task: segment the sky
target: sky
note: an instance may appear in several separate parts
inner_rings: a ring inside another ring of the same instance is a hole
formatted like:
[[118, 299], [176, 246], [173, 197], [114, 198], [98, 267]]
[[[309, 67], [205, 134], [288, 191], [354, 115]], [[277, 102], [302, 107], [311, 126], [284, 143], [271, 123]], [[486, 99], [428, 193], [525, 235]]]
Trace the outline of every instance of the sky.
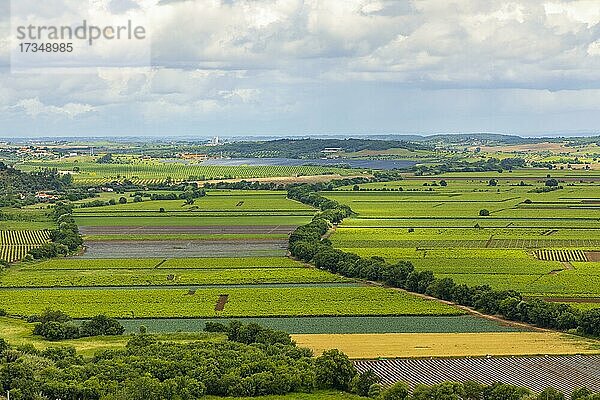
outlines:
[[[151, 67], [100, 68], [82, 73], [11, 73], [11, 43], [10, 0], [0, 0], [0, 137], [47, 136], [117, 136], [121, 135], [166, 136], [302, 135], [335, 134], [426, 134], [456, 132], [493, 132], [533, 136], [600, 132], [600, 0], [411, 0], [75, 0], [89, 8], [91, 17], [108, 23], [114, 18], [143, 18], [151, 40]], [[59, 8], [65, 21], [73, 21], [72, 9]]]

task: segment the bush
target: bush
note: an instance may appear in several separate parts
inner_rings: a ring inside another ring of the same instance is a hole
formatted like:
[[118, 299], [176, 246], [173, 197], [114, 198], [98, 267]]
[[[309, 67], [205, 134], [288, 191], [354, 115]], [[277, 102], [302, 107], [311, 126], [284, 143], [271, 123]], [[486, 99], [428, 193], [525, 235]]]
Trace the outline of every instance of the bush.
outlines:
[[53, 243], [46, 243], [39, 247], [35, 248], [29, 250], [29, 253], [33, 259], [43, 259], [56, 257], [60, 255], [63, 256], [68, 254], [69, 248], [65, 245], [58, 243], [51, 242]]
[[270, 345], [278, 344], [283, 345], [289, 345], [293, 343], [290, 336], [287, 332], [275, 330], [265, 327], [263, 327], [255, 323], [243, 324], [239, 321], [231, 321], [227, 326], [221, 323], [208, 321], [205, 325], [204, 331], [209, 332], [223, 332], [227, 334], [229, 340], [241, 343], [248, 344], [258, 343]]
[[488, 216], [490, 215], [490, 211], [486, 209], [481, 209], [479, 212], [479, 216]]
[[565, 397], [563, 393], [555, 389], [549, 387], [545, 389], [537, 396], [537, 400], [565, 400]]
[[80, 328], [80, 335], [85, 337], [86, 336], [98, 336], [117, 335], [121, 335], [124, 333], [125, 329], [116, 319], [107, 317], [103, 315], [97, 315], [90, 320], [83, 322]]
[[114, 319], [102, 315], [94, 316], [91, 320], [83, 322], [80, 327], [72, 323], [70, 316], [59, 310], [46, 309], [40, 316], [30, 316], [27, 322], [39, 322], [34, 326], [33, 334], [41, 336], [49, 340], [61, 340], [92, 336], [111, 335], [120, 335], [124, 333], [125, 329], [119, 322]]
[[68, 339], [72, 339], [80, 337], [79, 332], [79, 328], [71, 322], [67, 322], [65, 323], [53, 321], [48, 321], [48, 322], [36, 324], [32, 334], [41, 336], [48, 340], [53, 341], [63, 340]]
[[408, 398], [409, 394], [409, 388], [407, 384], [403, 382], [397, 382], [391, 386], [383, 391], [381, 395], [381, 400], [404, 400]]
[[570, 399], [573, 400], [578, 400], [583, 399], [594, 394], [593, 393], [592, 391], [586, 388], [575, 388], [571, 394]]
[[336, 389], [345, 391], [349, 389], [349, 385], [351, 381], [357, 373], [357, 372], [349, 358], [343, 353], [336, 349], [332, 349], [324, 352], [321, 356], [316, 358], [315, 362], [316, 374], [316, 382], [318, 387]]
[[350, 383], [350, 389], [352, 392], [364, 397], [372, 397], [369, 394], [371, 386], [379, 383], [380, 379], [373, 371], [369, 370], [362, 373], [355, 375], [352, 379]]
[[209, 332], [227, 332], [227, 327], [226, 325], [221, 323], [209, 321], [205, 323], [204, 331]]

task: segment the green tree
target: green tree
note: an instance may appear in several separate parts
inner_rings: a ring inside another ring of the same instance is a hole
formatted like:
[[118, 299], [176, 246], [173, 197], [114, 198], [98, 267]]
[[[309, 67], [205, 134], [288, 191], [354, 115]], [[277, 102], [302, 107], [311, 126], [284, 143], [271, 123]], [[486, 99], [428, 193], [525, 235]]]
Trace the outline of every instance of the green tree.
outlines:
[[316, 358], [315, 362], [316, 378], [317, 385], [322, 388], [331, 388], [341, 390], [348, 390], [350, 382], [357, 372], [349, 358], [343, 353], [336, 349], [332, 349], [324, 352], [321, 356]]
[[408, 398], [409, 394], [409, 388], [407, 384], [403, 382], [397, 382], [391, 386], [383, 391], [381, 395], [381, 400], [404, 400]]
[[549, 387], [545, 389], [537, 396], [537, 400], [564, 400], [565, 398], [564, 394], [561, 392], [553, 388]]
[[572, 391], [570, 398], [572, 400], [580, 400], [592, 395], [593, 393], [592, 391], [584, 387], [580, 388], [577, 388]]
[[369, 390], [371, 386], [380, 382], [380, 378], [371, 370], [366, 371], [358, 374], [353, 377], [350, 383], [350, 389], [352, 392], [364, 397], [369, 397]]

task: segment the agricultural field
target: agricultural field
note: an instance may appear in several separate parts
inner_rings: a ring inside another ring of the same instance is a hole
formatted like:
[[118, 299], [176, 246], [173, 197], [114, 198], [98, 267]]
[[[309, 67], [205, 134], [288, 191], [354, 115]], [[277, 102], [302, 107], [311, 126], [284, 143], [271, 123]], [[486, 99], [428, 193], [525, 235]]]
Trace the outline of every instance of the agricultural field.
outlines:
[[49, 242], [49, 230], [0, 230], [0, 259], [9, 262], [13, 262], [24, 258], [28, 251]]
[[450, 334], [424, 333], [349, 334], [297, 335], [293, 336], [299, 345], [310, 347], [317, 353], [334, 347], [339, 349], [353, 358], [364, 359], [404, 357], [408, 358], [477, 356], [482, 357], [493, 355], [498, 356], [506, 355], [581, 354], [600, 354], [600, 347], [597, 340], [581, 338], [577, 336], [555, 332], [488, 332], [486, 333], [456, 333]]
[[[456, 333], [515, 332], [527, 330], [522, 327], [507, 325], [491, 320], [468, 315], [460, 315], [458, 316], [440, 316], [429, 318], [421, 316], [355, 316], [290, 318], [286, 317], [264, 317], [258, 318], [244, 317], [235, 319], [244, 323], [254, 323], [295, 334], [344, 334], [387, 333]], [[121, 323], [128, 332], [137, 332], [142, 325], [150, 332], [166, 332], [181, 331], [186, 332], [202, 330], [211, 319], [174, 318], [161, 320], [155, 319], [120, 319]], [[233, 319], [221, 319], [222, 322], [227, 322]]]
[[548, 387], [552, 387], [564, 393], [571, 393], [576, 389], [583, 387], [596, 391], [600, 390], [600, 371], [598, 367], [600, 356], [552, 356], [546, 355], [537, 357], [497, 357], [454, 359], [403, 360], [390, 360], [356, 361], [355, 366], [361, 371], [372, 370], [383, 379], [384, 384], [391, 384], [398, 381], [408, 382], [412, 388], [417, 384], [434, 384], [446, 381], [461, 382], [472, 380], [487, 384], [499, 381], [518, 386], [526, 387], [538, 394]]
[[[281, 213], [285, 215], [297, 213], [301, 215], [312, 215], [313, 209], [309, 206], [286, 198], [285, 192], [263, 193], [254, 191], [251, 195], [246, 193], [209, 191], [206, 196], [196, 199], [193, 204], [187, 204], [182, 200], [150, 200], [98, 207], [76, 208], [75, 214], [87, 215], [92, 214], [119, 214], [124, 216], [128, 214], [140, 215], [144, 213], [188, 213], [239, 213], [258, 212], [268, 214]], [[116, 194], [116, 198], [121, 197]]]
[[[103, 192], [98, 199], [108, 202], [125, 196], [128, 203], [93, 207], [81, 207], [91, 199], [74, 202], [74, 217], [84, 238], [84, 247], [78, 255], [43, 261], [15, 263], [0, 274], [0, 304], [11, 317], [22, 317], [43, 311], [47, 307], [58, 308], [80, 320], [101, 313], [121, 319], [128, 332], [137, 332], [142, 325], [155, 334], [202, 331], [207, 321], [239, 319], [289, 331], [298, 342], [318, 352], [326, 346], [346, 346], [351, 357], [404, 356], [459, 356], [487, 354], [537, 354], [544, 346], [553, 346], [561, 352], [600, 352], [595, 348], [544, 332], [530, 332], [527, 327], [467, 315], [460, 308], [404, 292], [341, 277], [288, 258], [288, 236], [298, 226], [308, 223], [318, 210], [287, 198], [284, 191], [233, 190], [211, 189], [190, 205], [181, 200], [152, 200], [147, 196], [134, 203], [132, 193]], [[414, 179], [350, 187], [323, 194], [351, 206], [357, 214], [345, 220], [330, 237], [336, 247], [364, 256], [383, 256], [391, 261], [411, 260], [418, 269], [432, 270], [439, 276], [449, 276], [457, 281], [518, 289], [530, 296], [542, 296], [564, 302], [599, 297], [595, 258], [600, 236], [593, 213], [598, 195], [596, 183], [572, 181], [565, 188], [549, 193], [533, 193], [538, 177], [528, 177], [529, 186], [521, 186], [519, 181], [500, 181], [491, 189], [485, 179], [447, 179], [447, 186], [434, 185], [432, 179]], [[93, 179], [107, 179], [115, 165], [91, 164], [82, 158], [74, 181], [82, 183], [87, 168], [97, 174]], [[521, 346], [500, 347], [498, 338], [505, 334], [520, 335]], [[24, 208], [23, 212], [46, 213], [45, 204]], [[132, 163], [131, 168], [160, 169], [155, 165]], [[153, 175], [139, 173], [139, 179], [155, 183]], [[183, 173], [167, 175], [173, 180], [188, 179]], [[189, 165], [183, 171], [191, 175], [198, 166]], [[488, 217], [478, 216], [482, 207], [491, 211]], [[370, 344], [360, 343], [366, 334]], [[432, 340], [448, 346], [432, 346]], [[180, 167], [169, 163], [164, 169]], [[575, 281], [580, 291], [571, 289]]]
[[74, 182], [80, 184], [102, 184], [107, 182], [128, 180], [136, 184], [150, 184], [164, 182], [168, 180], [177, 182], [186, 181], [200, 181], [222, 179], [240, 179], [275, 177], [287, 177], [334, 174], [339, 175], [354, 175], [361, 172], [357, 170], [324, 166], [222, 166], [195, 164], [188, 164], [181, 162], [175, 162], [167, 163], [156, 160], [136, 158], [138, 159], [131, 159], [129, 163], [117, 163], [101, 164], [91, 160], [35, 161], [28, 161], [15, 165], [22, 171], [35, 171], [47, 168], [55, 168], [61, 171], [67, 171], [73, 175]]
[[[368, 285], [317, 269], [287, 257], [288, 235], [298, 226], [309, 222], [317, 210], [286, 198], [285, 192], [261, 191], [208, 190], [206, 196], [196, 199], [193, 205], [184, 205], [182, 200], [147, 200], [117, 205], [74, 209], [74, 216], [84, 237], [84, 250], [76, 256], [16, 264], [0, 274], [0, 304], [10, 316], [25, 316], [40, 312], [47, 307], [59, 308], [76, 318], [86, 318], [101, 313], [122, 319], [125, 325], [137, 329], [142, 324], [157, 332], [200, 331], [207, 319], [245, 318], [274, 326], [288, 326], [294, 320], [297, 332], [345, 332], [353, 329], [362, 332], [464, 331], [469, 332], [503, 332], [518, 329], [464, 315], [462, 310], [434, 300], [420, 298], [404, 292]], [[101, 193], [101, 200], [119, 199], [120, 194]]]
[[464, 313], [458, 309], [433, 300], [424, 299], [391, 289], [348, 285], [343, 287], [334, 286], [328, 287], [249, 287], [170, 289], [139, 288], [65, 289], [0, 289], [0, 303], [10, 315], [26, 316], [43, 311], [49, 305], [59, 305], [63, 311], [76, 318], [87, 318], [100, 314], [121, 318], [211, 317], [290, 316], [392, 315], [459, 315]]
[[86, 240], [86, 251], [80, 258], [100, 259], [109, 258], [157, 258], [235, 257], [241, 254], [248, 257], [285, 257], [288, 236], [298, 225], [309, 222], [314, 212], [313, 208], [286, 198], [285, 192], [255, 191], [235, 191], [215, 190], [208, 191], [206, 196], [195, 200], [193, 205], [184, 205], [182, 200], [153, 200], [109, 206], [75, 209], [75, 218]]
[[[409, 260], [420, 270], [431, 270], [439, 277], [450, 277], [457, 282], [472, 285], [488, 284], [497, 289], [513, 289], [531, 297], [541, 297], [554, 301], [570, 298], [593, 302], [600, 297], [600, 268], [597, 264], [600, 254], [600, 182], [596, 171], [552, 171], [516, 170], [509, 173], [453, 173], [432, 177], [408, 177], [404, 180], [345, 187], [322, 194], [348, 205], [357, 213], [337, 227], [331, 239], [336, 247], [363, 256], [380, 256], [390, 261]], [[549, 174], [561, 184], [563, 188], [542, 193]], [[480, 215], [480, 210], [487, 210], [487, 215]]]

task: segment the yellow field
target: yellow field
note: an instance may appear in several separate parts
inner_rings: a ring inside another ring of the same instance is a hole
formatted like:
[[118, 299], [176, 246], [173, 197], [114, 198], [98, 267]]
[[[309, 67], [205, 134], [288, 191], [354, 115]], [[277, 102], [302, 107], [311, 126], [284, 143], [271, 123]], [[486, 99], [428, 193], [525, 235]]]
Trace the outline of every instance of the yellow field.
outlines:
[[310, 334], [292, 335], [293, 339], [301, 346], [311, 348], [317, 355], [328, 349], [336, 348], [342, 351], [352, 358], [403, 357], [449, 357], [466, 356], [509, 355], [576, 354], [600, 354], [600, 341], [580, 337], [573, 335], [551, 332], [504, 332], [502, 333], [402, 333], [380, 334]]

